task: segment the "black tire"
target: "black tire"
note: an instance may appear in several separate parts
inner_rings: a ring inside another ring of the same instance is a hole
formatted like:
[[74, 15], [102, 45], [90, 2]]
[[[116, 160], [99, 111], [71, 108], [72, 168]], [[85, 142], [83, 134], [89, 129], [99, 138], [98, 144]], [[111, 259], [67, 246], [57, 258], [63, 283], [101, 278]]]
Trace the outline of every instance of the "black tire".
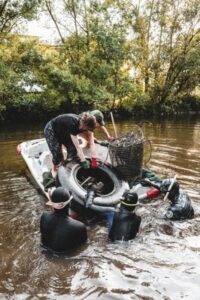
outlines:
[[102, 164], [100, 163], [99, 169], [91, 169], [85, 170], [81, 167], [79, 163], [75, 161], [70, 161], [72, 162], [68, 162], [66, 166], [61, 166], [58, 171], [58, 179], [61, 186], [62, 186], [71, 192], [75, 201], [84, 206], [85, 202], [86, 193], [87, 193], [86, 189], [80, 184], [85, 180], [80, 181], [80, 177], [89, 178], [87, 177], [93, 176], [101, 181], [105, 182], [105, 188], [104, 192], [98, 197], [94, 197], [94, 204], [102, 206], [113, 206], [118, 203], [120, 198], [123, 194], [129, 187], [128, 183], [121, 178], [119, 174], [117, 174], [113, 168], [108, 165]]

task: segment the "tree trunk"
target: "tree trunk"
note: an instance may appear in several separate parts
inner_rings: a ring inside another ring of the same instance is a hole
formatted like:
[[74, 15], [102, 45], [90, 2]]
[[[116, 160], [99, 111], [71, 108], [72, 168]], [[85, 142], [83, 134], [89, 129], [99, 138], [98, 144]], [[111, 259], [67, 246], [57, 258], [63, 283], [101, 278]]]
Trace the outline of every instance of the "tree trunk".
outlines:
[[45, 0], [46, 7], [51, 18], [56, 28], [60, 38], [62, 42], [63, 43], [64, 43], [64, 39], [62, 35], [56, 19], [53, 14], [51, 6], [51, 1]]

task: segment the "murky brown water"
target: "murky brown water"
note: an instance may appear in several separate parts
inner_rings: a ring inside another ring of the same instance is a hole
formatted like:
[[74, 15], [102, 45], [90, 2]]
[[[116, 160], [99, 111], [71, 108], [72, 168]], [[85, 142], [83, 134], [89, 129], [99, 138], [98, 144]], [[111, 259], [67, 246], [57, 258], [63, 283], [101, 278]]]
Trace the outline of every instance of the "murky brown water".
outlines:
[[[21, 157], [16, 155], [16, 145], [20, 142], [42, 136], [42, 126], [34, 129], [1, 129], [0, 134], [0, 250], [0, 299], [85, 299], [90, 300], [101, 299], [155, 299], [174, 300], [179, 299], [200, 300], [200, 211], [199, 207], [200, 197], [200, 182], [199, 178], [200, 170], [200, 119], [192, 118], [188, 120], [181, 120], [156, 122], [150, 127], [145, 126], [145, 132], [153, 143], [152, 157], [149, 166], [164, 178], [170, 177], [177, 173], [181, 188], [188, 191], [192, 199], [196, 217], [192, 220], [181, 222], [164, 221], [161, 217], [170, 203], [163, 203], [162, 198], [139, 210], [142, 217], [140, 232], [136, 239], [128, 243], [113, 244], [107, 240], [107, 228], [99, 224], [88, 228], [88, 242], [71, 255], [63, 257], [49, 257], [42, 253], [40, 247], [39, 219], [45, 207], [43, 197], [31, 182], [31, 178]], [[128, 132], [134, 124], [130, 121], [117, 124], [118, 133]]]

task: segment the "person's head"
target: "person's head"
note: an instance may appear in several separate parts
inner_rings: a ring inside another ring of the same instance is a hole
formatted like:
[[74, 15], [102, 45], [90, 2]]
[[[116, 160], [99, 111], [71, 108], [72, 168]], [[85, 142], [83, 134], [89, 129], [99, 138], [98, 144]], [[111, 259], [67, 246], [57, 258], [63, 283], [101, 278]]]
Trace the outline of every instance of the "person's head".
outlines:
[[80, 122], [80, 124], [79, 128], [83, 130], [87, 130], [92, 131], [95, 129], [96, 125], [96, 118], [92, 115], [86, 112], [84, 112], [81, 117]]
[[98, 110], [94, 110], [89, 113], [96, 118], [97, 126], [105, 126], [104, 117], [102, 112]]
[[57, 187], [59, 188], [55, 188], [51, 190], [50, 189], [49, 196], [50, 199], [46, 204], [50, 206], [55, 210], [58, 211], [62, 211], [67, 213], [68, 212], [69, 204], [71, 200], [71, 199], [70, 195], [68, 191], [62, 187]]
[[121, 202], [121, 207], [127, 209], [125, 210], [133, 211], [135, 208], [138, 201], [138, 197], [137, 193], [133, 192], [130, 192], [129, 190], [127, 191], [123, 194], [123, 198]]

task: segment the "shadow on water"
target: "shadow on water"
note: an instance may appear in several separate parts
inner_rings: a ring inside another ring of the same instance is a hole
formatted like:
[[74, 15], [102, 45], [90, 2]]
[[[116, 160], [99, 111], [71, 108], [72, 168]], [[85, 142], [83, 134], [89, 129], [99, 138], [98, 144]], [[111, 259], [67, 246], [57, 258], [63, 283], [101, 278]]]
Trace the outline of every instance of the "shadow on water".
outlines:
[[[139, 234], [134, 240], [127, 243], [109, 243], [106, 225], [98, 224], [88, 227], [88, 242], [75, 252], [61, 257], [44, 254], [40, 246], [39, 220], [45, 208], [45, 200], [32, 183], [30, 175], [21, 157], [16, 155], [15, 151], [17, 144], [25, 140], [42, 137], [42, 127], [38, 126], [30, 129], [10, 128], [0, 132], [0, 147], [1, 151], [0, 166], [0, 299], [120, 299], [163, 299], [167, 300], [182, 299], [199, 299], [200, 287], [200, 224], [199, 195], [200, 185], [199, 181], [200, 163], [200, 119], [176, 120], [154, 121], [151, 126], [145, 124], [144, 131], [153, 144], [152, 156], [148, 166], [163, 178], [172, 177], [177, 174], [181, 188], [189, 192], [195, 209], [195, 216], [193, 220], [174, 222], [164, 220], [163, 215], [169, 205], [168, 200], [164, 203], [161, 197], [138, 209], [138, 214], [142, 215], [142, 221]], [[116, 123], [118, 134], [130, 131], [134, 125], [132, 121]], [[112, 124], [108, 122], [108, 128], [112, 133]]]

